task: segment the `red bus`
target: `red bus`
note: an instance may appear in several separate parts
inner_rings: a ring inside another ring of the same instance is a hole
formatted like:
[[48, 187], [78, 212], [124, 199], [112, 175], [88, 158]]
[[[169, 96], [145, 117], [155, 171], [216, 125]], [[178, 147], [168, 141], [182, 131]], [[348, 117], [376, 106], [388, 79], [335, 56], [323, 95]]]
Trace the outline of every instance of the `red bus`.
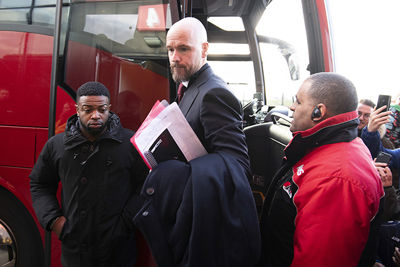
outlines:
[[[254, 175], [253, 188], [262, 196], [268, 175], [278, 164], [278, 154], [275, 162], [267, 170], [263, 163], [263, 156], [270, 150], [279, 154], [287, 141], [284, 133], [263, 146], [259, 143], [265, 129], [262, 122], [271, 108], [288, 103], [301, 81], [308, 75], [322, 71], [334, 71], [328, 23], [324, 0], [293, 1], [289, 0], [273, 1], [250, 0], [236, 1], [190, 0], [144, 0], [140, 1], [88, 0], [1, 0], [0, 5], [0, 189], [0, 266], [60, 266], [60, 245], [56, 237], [44, 232], [37, 222], [31, 203], [28, 176], [43, 146], [49, 137], [63, 131], [67, 118], [75, 112], [75, 95], [78, 87], [86, 81], [100, 81], [110, 89], [112, 110], [119, 115], [124, 126], [135, 130], [144, 119], [154, 102], [159, 99], [173, 101], [176, 95], [176, 86], [170, 75], [165, 41], [168, 28], [182, 17], [193, 16], [201, 20], [207, 28], [210, 45], [209, 62], [217, 73], [221, 75], [235, 94], [243, 103], [246, 113], [246, 131]], [[142, 243], [137, 266], [151, 266], [147, 249]]]

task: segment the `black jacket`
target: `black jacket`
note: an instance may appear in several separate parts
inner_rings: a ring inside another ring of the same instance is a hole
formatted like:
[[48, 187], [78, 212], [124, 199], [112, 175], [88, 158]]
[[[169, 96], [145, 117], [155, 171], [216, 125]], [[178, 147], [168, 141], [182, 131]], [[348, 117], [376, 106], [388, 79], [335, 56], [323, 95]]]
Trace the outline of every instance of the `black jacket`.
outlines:
[[[112, 266], [118, 266], [118, 263], [124, 264], [135, 260], [135, 242], [131, 220], [136, 199], [148, 170], [130, 142], [133, 131], [122, 128], [117, 115], [111, 113], [108, 122], [108, 127], [105, 133], [94, 142], [88, 141], [80, 132], [77, 114], [68, 119], [66, 131], [51, 138], [45, 145], [30, 175], [31, 181], [31, 192], [34, 208], [41, 225], [48, 230], [52, 220], [61, 215], [65, 216], [67, 220], [62, 231], [60, 238], [62, 242], [62, 261], [64, 266], [111, 266], [109, 262], [113, 262]], [[59, 181], [62, 185], [61, 198], [61, 209], [56, 197]]]
[[172, 160], [160, 163], [148, 176], [142, 190], [141, 196], [145, 199], [145, 203], [134, 219], [136, 225], [144, 235], [159, 266], [166, 267], [172, 266], [199, 267], [222, 267], [226, 266], [233, 267], [254, 266], [258, 259], [260, 251], [260, 238], [257, 214], [254, 201], [245, 171], [230, 153], [217, 152], [193, 160], [188, 164], [176, 160]]

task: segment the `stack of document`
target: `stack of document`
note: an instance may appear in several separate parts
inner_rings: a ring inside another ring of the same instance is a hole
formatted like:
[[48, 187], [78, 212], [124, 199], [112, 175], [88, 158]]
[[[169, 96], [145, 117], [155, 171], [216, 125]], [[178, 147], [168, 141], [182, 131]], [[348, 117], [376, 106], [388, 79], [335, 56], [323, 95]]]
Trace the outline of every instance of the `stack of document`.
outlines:
[[135, 146], [144, 161], [150, 169], [154, 168], [160, 162], [173, 159], [179, 160], [187, 162], [193, 159], [207, 154], [207, 152], [194, 132], [185, 118], [178, 106], [174, 101], [170, 106], [166, 100], [157, 101], [140, 127], [131, 139], [131, 143]]

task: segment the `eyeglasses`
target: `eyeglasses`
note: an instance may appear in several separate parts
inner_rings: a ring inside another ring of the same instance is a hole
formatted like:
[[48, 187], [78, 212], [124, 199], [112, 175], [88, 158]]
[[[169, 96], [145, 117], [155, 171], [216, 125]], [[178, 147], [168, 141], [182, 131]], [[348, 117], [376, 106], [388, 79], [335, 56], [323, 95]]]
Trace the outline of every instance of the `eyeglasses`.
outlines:
[[364, 113], [360, 111], [358, 111], [358, 117], [359, 119], [362, 115], [364, 118], [369, 118], [371, 114], [369, 113]]

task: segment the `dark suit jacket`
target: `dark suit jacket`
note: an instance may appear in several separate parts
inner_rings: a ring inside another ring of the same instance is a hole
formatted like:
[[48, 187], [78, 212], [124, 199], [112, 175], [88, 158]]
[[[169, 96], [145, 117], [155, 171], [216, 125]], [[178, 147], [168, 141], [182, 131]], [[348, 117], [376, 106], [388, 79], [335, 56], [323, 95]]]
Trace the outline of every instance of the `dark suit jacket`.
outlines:
[[226, 87], [225, 83], [213, 73], [207, 63], [192, 77], [188, 88], [179, 105], [187, 120], [209, 154], [192, 160], [188, 163], [175, 160], [162, 162], [152, 170], [146, 179], [141, 195], [144, 201], [134, 219], [134, 223], [146, 238], [158, 266], [167, 267], [171, 266], [198, 267], [207, 266], [214, 267], [232, 267], [253, 266], [258, 261], [260, 250], [260, 237], [257, 213], [248, 180], [250, 172], [245, 137], [242, 130], [242, 109], [239, 101]]
[[188, 88], [179, 104], [179, 106], [190, 125], [204, 146], [206, 150], [210, 153], [223, 151], [234, 155], [242, 166], [250, 173], [248, 153], [244, 134], [242, 128], [242, 121], [243, 113], [241, 105], [237, 98], [228, 90], [225, 82], [220, 77], [216, 76], [209, 65], [205, 64], [191, 79], [189, 83]]

